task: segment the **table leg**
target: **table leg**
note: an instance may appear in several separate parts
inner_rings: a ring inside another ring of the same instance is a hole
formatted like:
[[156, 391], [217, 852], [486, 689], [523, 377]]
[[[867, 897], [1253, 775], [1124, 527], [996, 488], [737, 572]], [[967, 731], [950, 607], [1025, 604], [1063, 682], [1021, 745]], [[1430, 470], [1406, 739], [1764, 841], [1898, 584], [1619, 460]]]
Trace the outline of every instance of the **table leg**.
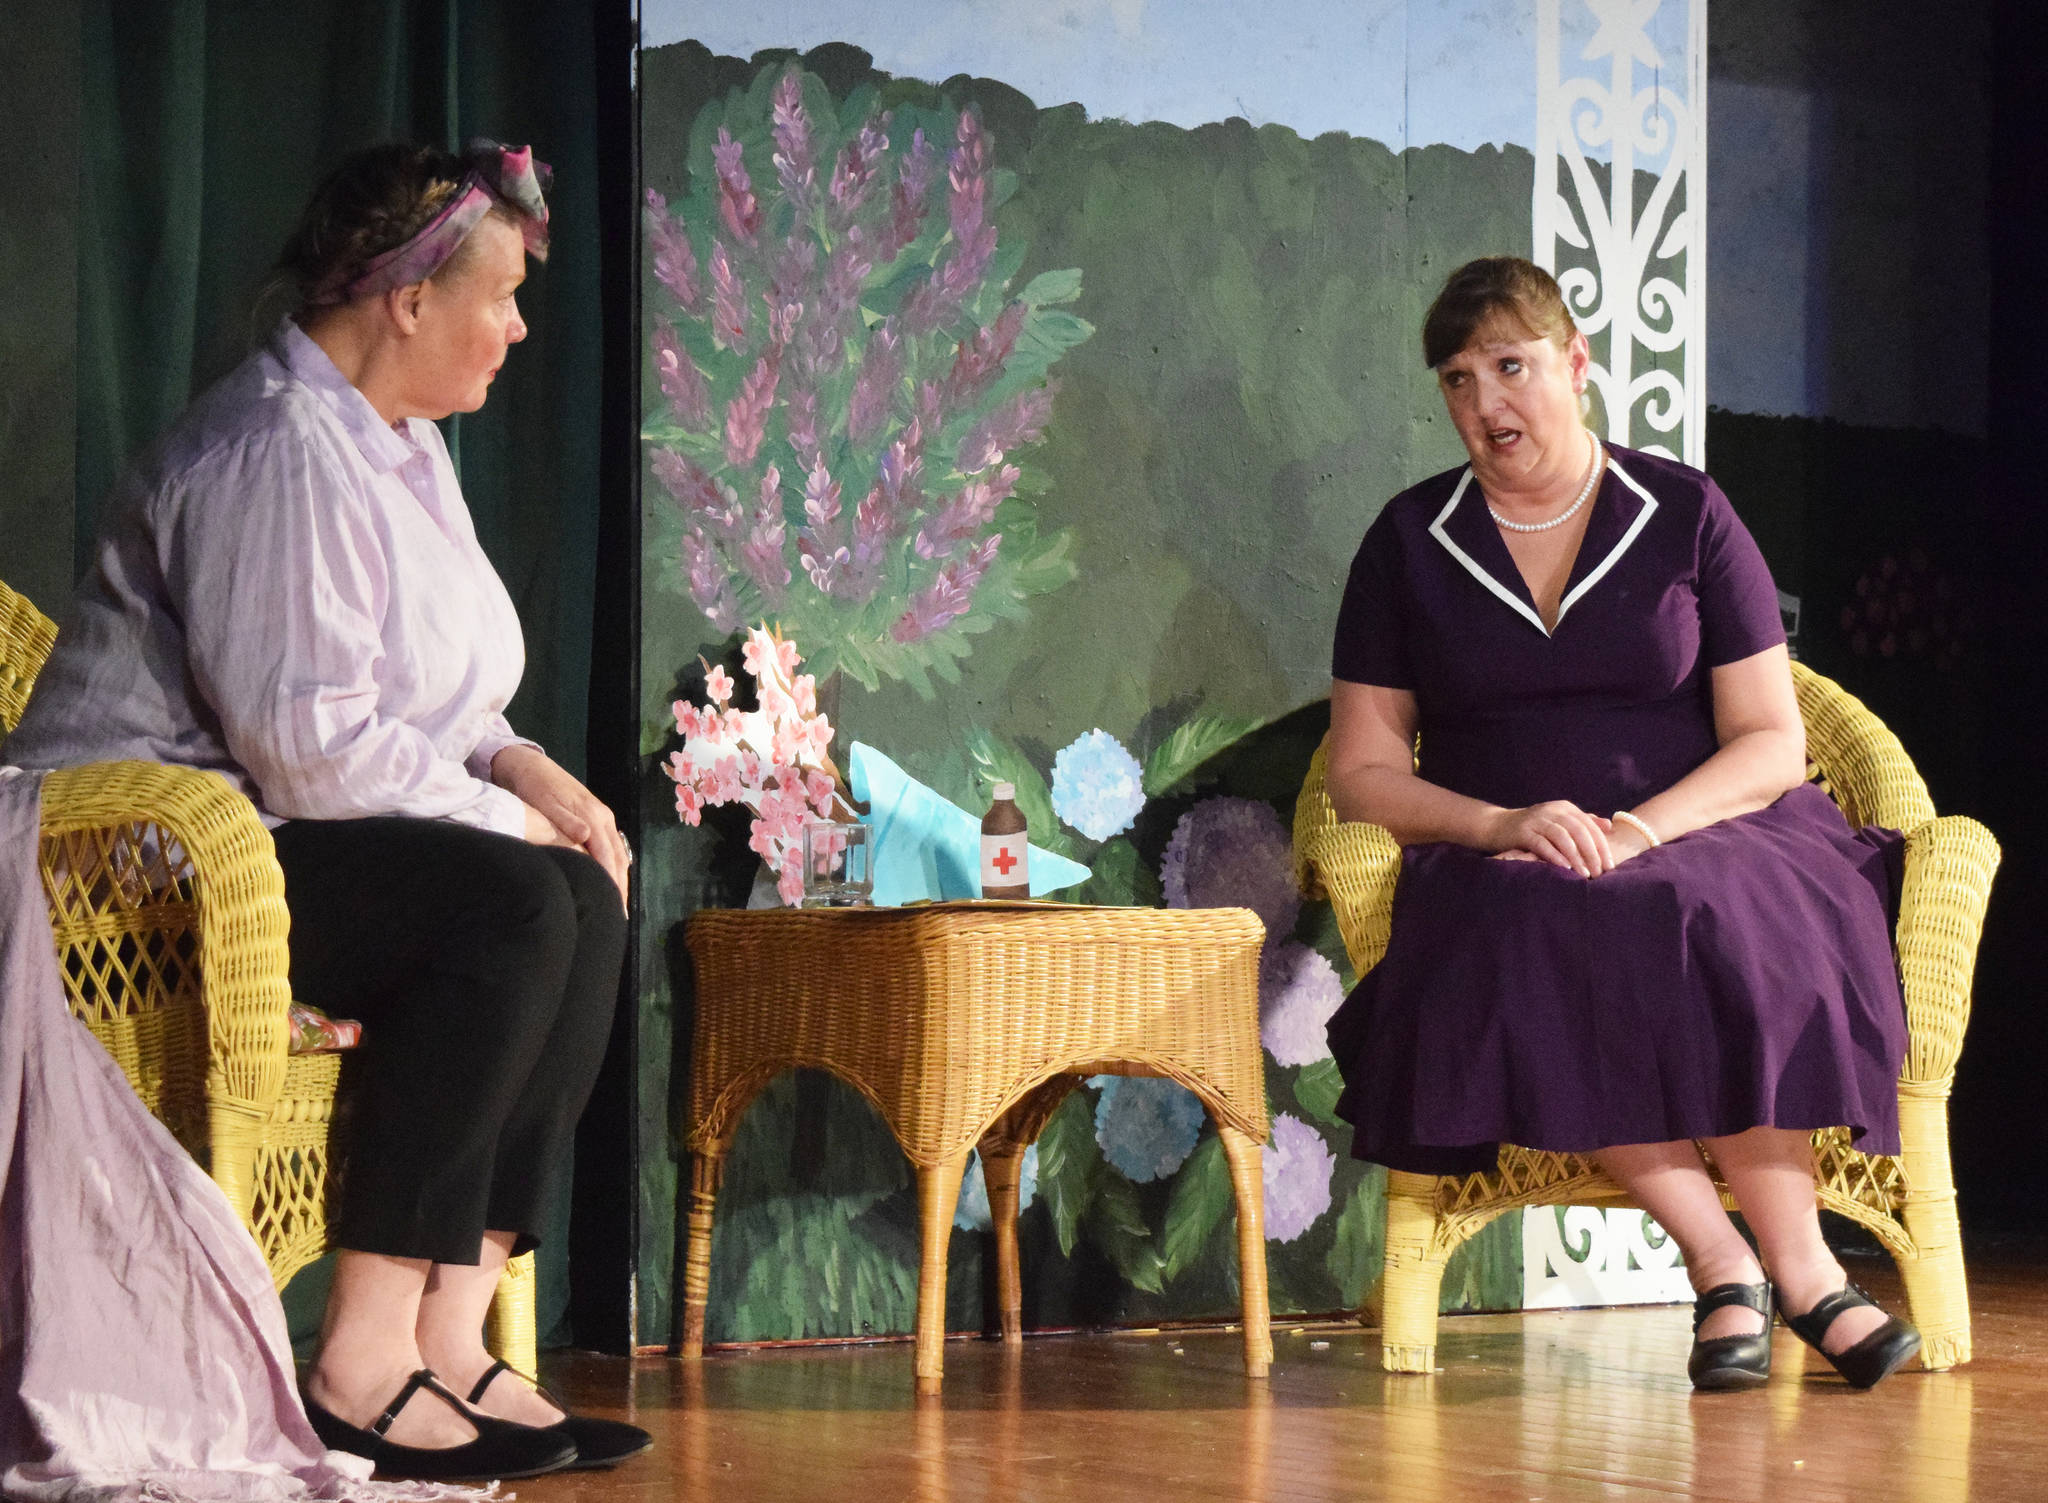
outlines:
[[980, 1150], [995, 1241], [997, 1297], [1001, 1335], [1005, 1343], [1021, 1343], [1021, 1284], [1018, 1227], [1021, 1176], [1025, 1145], [1009, 1141], [995, 1143], [984, 1138]]
[[683, 1325], [679, 1354], [686, 1360], [701, 1359], [710, 1279], [711, 1251], [715, 1205], [722, 1174], [724, 1150], [722, 1144], [716, 1150], [693, 1153], [691, 1161], [691, 1187], [688, 1214], [688, 1237], [683, 1282]]
[[917, 1320], [915, 1369], [920, 1392], [937, 1392], [942, 1374], [945, 1332], [947, 1255], [952, 1225], [968, 1155], [966, 1150], [939, 1164], [918, 1169], [921, 1233], [921, 1263]]
[[1217, 1124], [1236, 1194], [1246, 1371], [1249, 1378], [1267, 1377], [1273, 1354], [1271, 1336], [1263, 1210], [1263, 1166], [1261, 1145], [1235, 1127], [1221, 1123]]

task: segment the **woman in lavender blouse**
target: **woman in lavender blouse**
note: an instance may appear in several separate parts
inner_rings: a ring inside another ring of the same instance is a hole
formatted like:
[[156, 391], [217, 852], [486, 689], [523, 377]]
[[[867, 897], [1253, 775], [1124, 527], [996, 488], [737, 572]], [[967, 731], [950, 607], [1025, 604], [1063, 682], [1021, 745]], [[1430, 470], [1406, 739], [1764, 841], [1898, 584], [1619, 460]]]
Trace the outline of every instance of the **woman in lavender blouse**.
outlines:
[[[1412, 1173], [1459, 1174], [1494, 1168], [1499, 1142], [1590, 1155], [1677, 1239], [1698, 1295], [1689, 1375], [1700, 1388], [1748, 1387], [1768, 1378], [1773, 1307], [1856, 1386], [1871, 1386], [1915, 1354], [1920, 1338], [1848, 1285], [1817, 1221], [1809, 1132], [1845, 1124], [1868, 1152], [1898, 1152], [1896, 1080], [1907, 1039], [1887, 909], [1894, 834], [1850, 830], [1825, 794], [1805, 781], [1804, 735], [1770, 576], [1754, 543], [1713, 481], [1675, 462], [1602, 444], [1580, 418], [1591, 358], [1552, 277], [1527, 261], [1493, 257], [1454, 271], [1424, 322], [1424, 353], [1470, 461], [1388, 501], [1363, 539], [1342, 604], [1334, 657], [1329, 790], [1341, 815], [1386, 826], [1404, 846], [1388, 949], [1329, 1025], [1357, 1155]], [[1761, 1262], [1724, 1211], [1695, 1142], [1705, 1142], [1756, 1235]]]
[[89, 573], [6, 754], [26, 768], [135, 757], [215, 770], [248, 795], [273, 830], [290, 908], [294, 994], [367, 1024], [351, 1070], [352, 1114], [333, 1289], [304, 1398], [327, 1445], [371, 1457], [386, 1474], [425, 1479], [497, 1478], [613, 1462], [648, 1444], [638, 1428], [565, 1413], [487, 1354], [481, 1324], [507, 1257], [531, 1247], [565, 1179], [572, 1136], [603, 1056], [624, 950], [628, 849], [608, 808], [504, 719], [524, 666], [520, 626], [508, 594], [480, 547], [435, 420], [481, 407], [510, 347], [527, 333], [515, 299], [529, 255], [546, 256], [546, 170], [526, 152], [479, 142], [465, 155], [405, 146], [376, 147], [345, 160], [315, 193], [279, 264], [298, 309], [240, 367], [203, 394], [116, 487]]

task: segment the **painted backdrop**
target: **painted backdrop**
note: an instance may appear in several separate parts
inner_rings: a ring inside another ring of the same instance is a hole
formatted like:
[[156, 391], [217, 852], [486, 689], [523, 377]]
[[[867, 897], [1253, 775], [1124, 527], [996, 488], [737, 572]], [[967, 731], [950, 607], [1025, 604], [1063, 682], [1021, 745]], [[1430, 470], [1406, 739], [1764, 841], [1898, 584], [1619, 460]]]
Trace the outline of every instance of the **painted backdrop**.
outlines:
[[[1379, 1178], [1349, 1157], [1321, 1025], [1351, 982], [1328, 911], [1294, 895], [1286, 833], [1298, 784], [1326, 723], [1329, 638], [1349, 557], [1384, 499], [1462, 457], [1417, 348], [1420, 317], [1448, 269], [1476, 254], [1548, 251], [1597, 341], [1610, 432], [1684, 453], [1698, 446], [1685, 199], [1687, 7], [1512, 3], [1283, 6], [1256, 31], [1198, 0], [1056, 8], [878, 7], [870, 18], [793, 0], [707, 35], [648, 8], [643, 56], [644, 748], [653, 821], [642, 835], [649, 942], [642, 966], [640, 1341], [668, 1340], [682, 1232], [675, 1218], [691, 995], [679, 926], [699, 906], [747, 902], [760, 867], [743, 819], [714, 808], [691, 827], [669, 819], [675, 699], [704, 702], [707, 668], [743, 679], [735, 633], [765, 619], [796, 643], [844, 746], [860, 738], [969, 810], [996, 779], [1016, 782], [1036, 840], [1091, 867], [1087, 902], [1251, 906], [1268, 925], [1260, 1004], [1274, 1134], [1265, 1169], [1275, 1310], [1352, 1307], [1378, 1272]], [[916, 1197], [906, 1165], [865, 1103], [831, 1082], [795, 1076], [774, 1084], [742, 1125], [720, 1197], [709, 1334], [715, 1341], [905, 1331], [914, 1318]], [[1225, 1314], [1237, 1301], [1227, 1174], [1198, 1103], [1172, 1082], [1103, 1079], [1069, 1098], [1026, 1167], [1026, 1322], [1037, 1326]], [[1460, 1253], [1445, 1288], [1452, 1307], [1516, 1305], [1522, 1298], [1522, 1233], [1507, 1221]], [[986, 1194], [972, 1169], [956, 1217], [949, 1323], [984, 1324]], [[1637, 191], [1606, 209], [1617, 166]]]

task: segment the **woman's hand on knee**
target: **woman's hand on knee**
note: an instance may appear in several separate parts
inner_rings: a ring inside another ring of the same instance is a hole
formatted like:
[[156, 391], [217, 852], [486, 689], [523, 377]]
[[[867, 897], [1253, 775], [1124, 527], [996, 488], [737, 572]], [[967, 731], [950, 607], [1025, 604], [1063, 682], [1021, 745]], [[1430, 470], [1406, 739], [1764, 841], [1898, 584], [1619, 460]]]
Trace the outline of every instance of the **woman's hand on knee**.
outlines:
[[527, 839], [533, 843], [573, 845], [593, 857], [614, 880], [624, 903], [629, 887], [630, 849], [610, 809], [571, 774], [533, 747], [513, 744], [499, 753], [492, 763], [492, 780], [516, 794], [528, 806]]
[[1569, 801], [1558, 800], [1501, 812], [1493, 830], [1492, 849], [1502, 859], [1540, 860], [1591, 877], [1612, 869], [1617, 861], [1608, 840], [1609, 819], [1583, 811]]

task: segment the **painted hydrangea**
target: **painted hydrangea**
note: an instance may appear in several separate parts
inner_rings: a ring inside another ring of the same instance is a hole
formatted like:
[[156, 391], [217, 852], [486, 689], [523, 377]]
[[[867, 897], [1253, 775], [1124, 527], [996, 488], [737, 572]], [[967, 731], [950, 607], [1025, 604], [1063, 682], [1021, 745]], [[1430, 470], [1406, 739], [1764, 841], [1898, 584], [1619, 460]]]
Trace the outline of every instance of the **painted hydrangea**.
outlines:
[[1302, 1235], [1331, 1207], [1335, 1156], [1317, 1129], [1291, 1114], [1278, 1113], [1271, 1120], [1271, 1138], [1263, 1151], [1264, 1218], [1266, 1235], [1269, 1241], [1290, 1242]]
[[1206, 1112], [1199, 1099], [1175, 1081], [1151, 1077], [1100, 1076], [1091, 1081], [1101, 1090], [1095, 1113], [1096, 1139], [1108, 1162], [1133, 1182], [1142, 1183], [1172, 1175], [1194, 1151]]
[[1271, 804], [1259, 800], [1216, 796], [1198, 803], [1181, 817], [1167, 846], [1160, 871], [1167, 905], [1176, 908], [1240, 906], [1252, 909], [1264, 923], [1269, 944], [1292, 934], [1301, 903], [1295, 883], [1289, 835]]
[[1268, 946], [1260, 963], [1260, 1033], [1262, 1045], [1279, 1065], [1300, 1067], [1313, 1063], [1330, 1055], [1325, 1029], [1329, 1019], [1344, 999], [1343, 987], [1332, 964], [1308, 945], [1290, 941]]
[[[954, 1217], [954, 1225], [961, 1230], [986, 1231], [992, 1227], [992, 1215], [981, 1157], [978, 1151], [972, 1155], [962, 1183]], [[1035, 1143], [1026, 1148], [1020, 1168], [1019, 1212], [1029, 1207], [1035, 1198], [1038, 1169], [1038, 1149]]]
[[1129, 828], [1145, 803], [1141, 764], [1115, 738], [1098, 728], [1088, 731], [1055, 756], [1051, 793], [1053, 806], [1060, 818], [1092, 840], [1101, 841]]

